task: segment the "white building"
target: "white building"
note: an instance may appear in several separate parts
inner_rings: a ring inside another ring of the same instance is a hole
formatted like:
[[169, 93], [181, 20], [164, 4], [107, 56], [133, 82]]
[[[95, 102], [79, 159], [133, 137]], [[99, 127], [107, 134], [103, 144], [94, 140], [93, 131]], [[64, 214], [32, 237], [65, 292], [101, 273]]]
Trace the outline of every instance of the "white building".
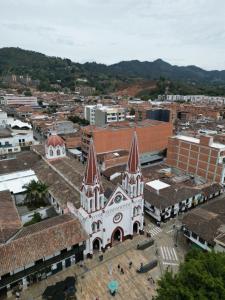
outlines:
[[65, 143], [62, 138], [54, 133], [53, 134], [49, 136], [45, 145], [45, 148], [46, 158], [52, 160], [50, 159], [55, 159], [62, 158], [66, 156], [66, 152]]
[[7, 113], [1, 110], [0, 111], [0, 128], [5, 128], [7, 124]]
[[97, 164], [96, 155], [93, 142], [91, 142], [89, 149], [88, 161], [81, 189], [81, 206], [77, 211], [71, 204], [67, 206], [71, 212], [78, 216], [85, 230], [89, 234], [89, 238], [86, 242], [86, 247], [85, 254], [91, 257], [95, 250], [99, 251], [103, 251], [112, 246], [114, 243], [121, 242], [127, 238], [131, 238], [135, 234], [143, 232], [143, 223], [144, 217], [143, 208], [144, 204], [143, 193], [144, 184], [141, 172], [136, 134], [135, 134], [132, 142], [126, 171], [123, 175], [122, 184], [117, 186], [114, 191], [110, 190], [103, 191], [103, 189]]
[[102, 126], [109, 123], [116, 122], [124, 121], [126, 118], [126, 109], [120, 106], [104, 106], [101, 104], [96, 104], [98, 105], [93, 105], [85, 106], [84, 113], [84, 118], [90, 122], [90, 125], [93, 125]]
[[21, 151], [21, 147], [23, 147], [30, 146], [34, 144], [33, 132], [32, 130], [24, 132], [20, 132], [16, 133], [9, 130], [8, 131], [8, 135], [3, 134], [2, 135], [0, 131], [0, 155], [5, 155], [9, 153], [12, 153]]
[[36, 105], [38, 105], [37, 98], [38, 97], [30, 96], [22, 96], [10, 95], [0, 96], [0, 103], [3, 105], [11, 106], [12, 105], [16, 106], [17, 105], [38, 106]]
[[89, 121], [90, 125], [95, 125], [95, 112], [97, 108], [102, 108], [103, 106], [102, 104], [99, 104], [95, 105], [88, 105], [84, 107], [84, 118]]

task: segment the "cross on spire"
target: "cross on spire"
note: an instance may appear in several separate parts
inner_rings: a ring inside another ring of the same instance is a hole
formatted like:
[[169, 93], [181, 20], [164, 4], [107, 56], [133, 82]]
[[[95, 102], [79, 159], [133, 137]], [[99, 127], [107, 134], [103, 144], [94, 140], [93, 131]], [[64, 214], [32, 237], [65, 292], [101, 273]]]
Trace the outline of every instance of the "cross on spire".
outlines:
[[135, 130], [134, 132], [131, 145], [129, 156], [127, 167], [127, 171], [132, 174], [138, 173], [140, 165], [139, 154], [138, 148], [137, 135]]

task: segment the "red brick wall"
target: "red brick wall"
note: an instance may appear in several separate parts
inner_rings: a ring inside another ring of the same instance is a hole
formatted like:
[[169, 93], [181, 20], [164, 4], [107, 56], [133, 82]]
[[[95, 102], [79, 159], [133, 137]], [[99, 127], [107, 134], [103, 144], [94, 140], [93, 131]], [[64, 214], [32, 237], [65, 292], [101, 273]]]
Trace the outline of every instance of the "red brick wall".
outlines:
[[191, 174], [195, 174], [200, 176], [204, 178], [209, 181], [215, 181], [219, 183], [221, 179], [222, 165], [217, 163], [217, 159], [219, 151], [217, 149], [213, 149], [207, 146], [201, 144], [197, 145], [192, 144], [189, 142], [183, 141], [173, 138], [169, 138], [168, 144], [167, 157], [167, 164], [171, 166], [176, 167]]
[[[172, 135], [173, 128], [171, 123], [164, 122], [160, 122], [156, 125], [152, 125], [148, 126], [138, 127], [136, 129], [138, 140], [139, 149], [140, 153], [155, 151], [159, 151], [167, 148], [168, 141], [168, 137]], [[119, 149], [129, 150], [133, 133], [135, 128], [123, 128], [119, 129], [111, 130], [113, 129], [103, 130], [99, 130], [93, 131], [93, 137], [96, 150], [97, 153], [104, 153], [112, 151], [121, 150]]]

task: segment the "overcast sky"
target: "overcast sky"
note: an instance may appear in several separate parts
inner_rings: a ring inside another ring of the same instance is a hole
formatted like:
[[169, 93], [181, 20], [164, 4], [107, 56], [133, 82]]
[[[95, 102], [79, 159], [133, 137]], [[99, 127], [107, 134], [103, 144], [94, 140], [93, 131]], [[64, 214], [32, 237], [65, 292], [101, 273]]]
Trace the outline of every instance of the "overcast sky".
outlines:
[[173, 64], [182, 65], [194, 64], [206, 69], [225, 69], [225, 0], [0, 0], [0, 47], [12, 46], [41, 52], [45, 54], [69, 58], [77, 62], [95, 61], [109, 64], [124, 60], [138, 59], [151, 61], [160, 58]]

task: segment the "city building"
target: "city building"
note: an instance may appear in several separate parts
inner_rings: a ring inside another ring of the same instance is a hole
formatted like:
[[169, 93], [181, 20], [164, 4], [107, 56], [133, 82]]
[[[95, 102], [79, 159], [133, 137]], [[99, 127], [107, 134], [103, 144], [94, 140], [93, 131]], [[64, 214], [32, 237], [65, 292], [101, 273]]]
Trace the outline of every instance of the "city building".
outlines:
[[[10, 238], [5, 242], [0, 242], [0, 296], [12, 296], [12, 289], [17, 286], [27, 288], [27, 286], [39, 281], [44, 277], [45, 278], [62, 270], [78, 262], [83, 259], [83, 251], [85, 247], [85, 241], [87, 237], [79, 221], [75, 218], [67, 214], [51, 218], [30, 226], [19, 229], [15, 232], [15, 228], [7, 228], [7, 232], [11, 230]], [[0, 209], [1, 216], [9, 213], [5, 204]], [[10, 192], [2, 199], [3, 204], [10, 201]]]
[[82, 151], [86, 159], [87, 155], [90, 141], [90, 139], [93, 138], [97, 154], [100, 154], [112, 152], [116, 152], [122, 150], [129, 150], [129, 140], [131, 139], [134, 129], [135, 129], [138, 137], [140, 154], [142, 159], [143, 155], [146, 154], [144, 163], [148, 163], [148, 160], [152, 160], [151, 154], [157, 155], [162, 152], [167, 148], [168, 137], [172, 135], [173, 127], [171, 123], [152, 120], [146, 120], [144, 121], [135, 123], [133, 122], [119, 122], [110, 124], [105, 127], [89, 126], [82, 128]]
[[7, 106], [19, 106], [23, 105], [32, 106], [38, 106], [37, 97], [31, 96], [22, 96], [10, 95], [0, 96], [0, 104]]
[[9, 128], [5, 128], [0, 130], [0, 155], [7, 155], [7, 154], [21, 151], [21, 148], [28, 147], [29, 147], [35, 143], [35, 141], [33, 137], [33, 131], [31, 130], [25, 130], [27, 131], [22, 130], [18, 130], [14, 131]]
[[4, 128], [7, 126], [7, 122], [8, 116], [7, 118], [7, 113], [1, 110], [0, 111], [0, 128]]
[[110, 123], [117, 122], [125, 121], [126, 115], [126, 110], [122, 107], [118, 106], [114, 106], [108, 107], [110, 106], [104, 106], [100, 108], [98, 108], [96, 109], [95, 114], [95, 125], [98, 126], [103, 126]]
[[181, 212], [184, 212], [201, 202], [201, 191], [197, 189], [188, 187], [180, 186], [181, 187], [176, 186], [172, 186], [160, 180], [155, 180], [146, 183], [144, 191], [145, 207], [145, 211], [158, 222], [163, 222], [172, 218], [173, 218]]
[[84, 111], [84, 115], [85, 119], [89, 121], [90, 125], [104, 126], [105, 125], [109, 123], [116, 122], [124, 121], [126, 117], [126, 109], [120, 106], [103, 106], [102, 104], [99, 104], [95, 105], [91, 105], [85, 106]]
[[[143, 210], [144, 203], [143, 194], [144, 185], [140, 167], [139, 154], [136, 134], [134, 134], [131, 146], [126, 170], [123, 175], [122, 184], [117, 186], [114, 190], [108, 189], [104, 191], [101, 181], [97, 163], [96, 154], [92, 140], [90, 144], [87, 164], [85, 173], [81, 188], [81, 206], [78, 211], [73, 213], [79, 218], [90, 238], [87, 240], [85, 252], [86, 255], [92, 255], [95, 250], [105, 250], [116, 242], [120, 242], [134, 235], [143, 231], [143, 223], [144, 219]], [[69, 207], [72, 213], [74, 211], [73, 207]]]
[[76, 86], [75, 89], [75, 93], [86, 97], [86, 96], [90, 96], [95, 94], [96, 89], [95, 87], [85, 86]]
[[170, 110], [169, 109], [157, 108], [152, 108], [148, 109], [142, 108], [138, 108], [135, 112], [135, 114], [136, 120], [141, 121], [146, 119], [155, 120], [166, 122], [170, 122], [171, 118]]
[[187, 136], [182, 136], [179, 135], [168, 138], [167, 161], [168, 165], [184, 171], [189, 174], [203, 178], [206, 181], [219, 183], [224, 184], [225, 180], [225, 169], [224, 165], [225, 157], [225, 145], [220, 143], [216, 143], [213, 141], [213, 137], [203, 135], [198, 138], [191, 137]]
[[177, 185], [170, 185], [163, 181], [159, 180], [153, 180], [145, 183], [144, 194], [145, 208], [145, 212], [159, 222], [164, 222], [170, 219], [175, 217], [181, 213], [186, 212], [190, 209], [199, 205], [221, 194], [222, 190], [222, 186], [216, 183], [202, 187], [201, 186], [195, 187], [188, 187], [183, 184]]
[[164, 100], [172, 102], [180, 101], [197, 103], [198, 102], [204, 102], [210, 104], [219, 104], [223, 105], [225, 102], [225, 97], [219, 96], [215, 96], [197, 95], [159, 95], [158, 98], [160, 100]]
[[190, 243], [194, 244], [203, 249], [207, 251], [225, 252], [225, 214], [224, 210], [225, 202], [224, 196], [222, 199], [218, 198], [213, 201], [208, 203], [201, 207], [196, 208], [185, 215], [182, 221], [184, 235]]
[[[24, 288], [78, 262], [88, 256], [91, 257], [95, 251], [103, 251], [117, 243], [133, 237], [134, 234], [142, 234], [144, 217], [143, 210], [144, 203], [143, 194], [144, 183], [140, 168], [139, 153], [136, 134], [134, 134], [131, 145], [127, 165], [122, 177], [121, 185], [115, 185], [100, 176], [93, 141], [90, 143], [88, 160], [85, 166], [80, 162], [65, 155], [65, 145], [62, 139], [56, 134], [48, 137], [45, 146], [37, 145], [33, 147], [33, 151], [22, 152], [17, 154], [9, 160], [0, 160], [0, 196], [1, 200], [0, 211], [0, 295], [10, 295], [13, 288], [17, 286]], [[19, 209], [23, 203], [23, 197], [17, 198], [17, 192], [25, 193], [23, 184], [29, 184], [32, 180], [39, 181], [48, 185], [48, 203], [54, 208], [57, 215], [41, 221], [35, 224], [24, 227], [23, 216], [18, 216]], [[3, 190], [5, 186], [7, 191]]]

